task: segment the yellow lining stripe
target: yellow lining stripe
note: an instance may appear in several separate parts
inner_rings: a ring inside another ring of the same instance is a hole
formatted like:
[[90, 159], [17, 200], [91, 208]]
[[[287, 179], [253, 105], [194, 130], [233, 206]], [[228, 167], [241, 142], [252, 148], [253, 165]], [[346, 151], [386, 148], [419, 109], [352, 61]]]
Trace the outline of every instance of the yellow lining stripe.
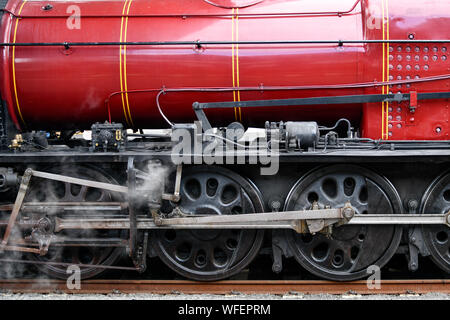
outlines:
[[[384, 83], [385, 79], [385, 70], [386, 64], [385, 57], [386, 59], [385, 50], [385, 45], [383, 42], [382, 46], [382, 80]], [[382, 102], [382, 120], [381, 118], [382, 130], [381, 139], [385, 139], [385, 102]], [[382, 14], [382, 36], [384, 42], [385, 39], [385, 15], [384, 0], [381, 0]], [[382, 94], [385, 94], [385, 86], [382, 86]]]
[[[389, 32], [389, 19], [388, 0], [381, 0], [382, 12], [382, 22], [383, 40], [389, 41], [390, 37]], [[382, 139], [389, 140], [389, 102], [382, 102]], [[389, 57], [390, 53], [389, 51], [390, 43], [383, 43], [383, 68], [382, 81], [385, 82], [389, 81], [389, 72], [390, 74], [389, 65]], [[389, 93], [389, 87], [389, 85], [382, 86], [382, 94], [386, 94]]]
[[[239, 70], [239, 51], [238, 53], [239, 48], [238, 44], [232, 44], [232, 74], [233, 88], [240, 87]], [[238, 41], [238, 7], [237, 9], [232, 8], [232, 42]], [[242, 113], [240, 107], [236, 108], [235, 106], [234, 110], [235, 120], [242, 122]], [[240, 101], [240, 92], [238, 89], [236, 95], [236, 90], [233, 90], [233, 102]], [[239, 114], [239, 120], [238, 117], [238, 112]], [[236, 18], [235, 16], [236, 13]]]
[[[234, 48], [234, 42], [232, 45], [232, 81], [233, 89], [235, 86], [235, 69]], [[232, 42], [236, 41], [234, 39], [234, 8], [232, 8]], [[233, 100], [235, 103], [236, 99], [236, 93], [234, 89], [233, 91]], [[237, 122], [237, 108], [235, 107], [234, 109], [235, 119]]]
[[[124, 76], [125, 94], [127, 106], [128, 116], [132, 127], [134, 127], [134, 125], [131, 114], [128, 96], [127, 75], [126, 55], [126, 45], [124, 45]], [[125, 22], [125, 27], [124, 42], [128, 41], [127, 40], [127, 33], [128, 17], [131, 4], [133, 0], [130, 0], [128, 4], [127, 12], [127, 16]]]
[[[121, 95], [123, 110], [127, 124], [130, 125], [125, 107], [125, 103], [123, 91], [124, 91], [123, 79], [122, 64], [122, 45], [119, 45], [119, 51], [120, 71], [120, 77]], [[123, 27], [125, 10], [128, 0], [125, 0], [123, 7], [122, 14], [121, 22], [120, 37], [120, 42], [122, 42], [123, 34]]]
[[[386, 20], [387, 25], [386, 32], [386, 38], [389, 42], [390, 38], [389, 31], [389, 15], [388, 4], [389, 0], [386, 0], [385, 6], [386, 8], [386, 14], [387, 22]], [[386, 77], [386, 81], [389, 81], [389, 71], [390, 73], [389, 66], [389, 50], [390, 44], [386, 42], [386, 59], [387, 63], [386, 67], [387, 71]], [[388, 132], [389, 128], [388, 128], [389, 108], [389, 102], [386, 102], [386, 113], [385, 111], [386, 117], [386, 140], [390, 139], [389, 138]], [[389, 88], [390, 87], [386, 86], [386, 93], [389, 93]]]
[[[18, 98], [15, 69], [15, 46], [13, 46], [12, 49], [12, 68], [13, 84], [15, 96], [16, 106], [21, 120], [24, 125], [26, 126], [26, 124], [22, 115]], [[17, 18], [16, 21], [14, 32], [13, 40], [13, 44], [16, 43], [16, 38], [18, 26], [20, 18]], [[20, 15], [23, 8], [27, 0], [24, 0], [18, 11], [18, 15]]]
[[[236, 44], [236, 69], [237, 75], [236, 73], [237, 82], [237, 86], [238, 88], [240, 87], [240, 83], [239, 64], [239, 46], [240, 45]], [[236, 25], [236, 41], [239, 41], [239, 29], [238, 10], [240, 9], [236, 8], [236, 21], [235, 19]], [[239, 121], [242, 122], [242, 120], [241, 107], [238, 108], [239, 112]], [[240, 101], [240, 91], [238, 89], [237, 95], [239, 103]]]

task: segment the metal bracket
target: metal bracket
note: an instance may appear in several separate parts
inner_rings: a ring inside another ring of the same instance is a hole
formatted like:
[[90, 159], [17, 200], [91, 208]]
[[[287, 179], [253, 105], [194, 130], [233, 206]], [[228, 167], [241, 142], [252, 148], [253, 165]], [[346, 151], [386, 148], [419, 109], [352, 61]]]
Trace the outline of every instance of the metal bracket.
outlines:
[[47, 253], [53, 238], [52, 230], [53, 226], [52, 222], [47, 218], [41, 218], [38, 222], [33, 228], [30, 239], [37, 241], [39, 245], [39, 254], [44, 257]]
[[137, 246], [137, 233], [136, 208], [136, 171], [134, 167], [134, 157], [129, 157], [127, 165], [127, 178], [128, 190], [131, 192], [128, 192], [129, 214], [129, 254], [132, 259], [136, 263], [135, 259]]
[[416, 226], [409, 230], [408, 239], [408, 246], [409, 252], [407, 256], [409, 261], [408, 262], [408, 266], [409, 270], [413, 271], [417, 271], [419, 266], [419, 258], [418, 260], [419, 252], [422, 256], [426, 256], [430, 254], [424, 242], [420, 226]]
[[33, 172], [31, 169], [27, 169], [24, 174], [19, 189], [11, 214], [4, 236], [1, 244], [0, 249], [3, 249], [7, 244], [12, 230], [15, 224], [18, 215], [20, 211], [25, 197], [28, 190], [29, 185], [32, 174], [33, 176]]
[[148, 232], [144, 232], [140, 237], [139, 244], [136, 251], [134, 256], [132, 257], [133, 261], [134, 264], [138, 272], [142, 273], [146, 270], [147, 266], [146, 261], [148, 245]]
[[201, 122], [203, 130], [206, 131], [212, 129], [212, 127], [210, 123], [199, 102], [194, 102], [193, 104], [193, 108], [194, 112], [196, 115], [198, 120]]
[[410, 97], [409, 110], [411, 113], [415, 113], [416, 109], [418, 106], [417, 99], [418, 101], [417, 92], [418, 91], [411, 91], [410, 93]]
[[419, 252], [418, 248], [414, 245], [410, 243], [408, 245], [409, 249], [409, 251], [408, 258], [409, 258], [408, 265], [408, 269], [411, 271], [417, 271], [419, 262], [418, 259]]
[[[135, 168], [134, 163], [134, 157], [129, 157], [127, 167], [128, 180], [129, 222], [129, 254], [137, 270], [142, 273], [146, 270], [146, 261], [148, 237], [148, 233], [138, 229], [137, 212], [141, 202], [140, 195], [147, 190], [137, 189], [137, 179], [140, 178], [145, 180], [149, 178], [146, 173]], [[161, 199], [161, 194], [155, 197], [157, 198], [152, 197], [147, 201], [152, 215], [159, 210]], [[152, 190], [151, 193], [155, 193]]]
[[[349, 220], [353, 218], [355, 214], [355, 210], [351, 206], [350, 202], [346, 202], [344, 206], [341, 210], [341, 218], [329, 219], [312, 219], [306, 220], [307, 230], [309, 233], [314, 234], [323, 230], [328, 226], [328, 233], [331, 234], [332, 230], [332, 226], [335, 224], [342, 225], [348, 223]], [[312, 210], [320, 210], [318, 204], [315, 200], [312, 205]], [[302, 223], [300, 230], [299, 229], [295, 230], [299, 233], [305, 233], [304, 227]], [[324, 209], [331, 209], [329, 206]]]
[[[283, 234], [282, 234], [276, 230], [273, 230], [272, 235], [272, 259], [273, 257], [272, 271], [275, 273], [279, 273], [282, 271], [283, 267], [282, 259], [283, 253], [283, 244], [285, 244]], [[280, 207], [280, 202], [276, 203], [273, 203], [277, 201], [271, 201], [271, 202], [273, 210], [272, 212], [277, 212]]]
[[167, 200], [175, 202], [179, 202], [180, 198], [181, 179], [182, 175], [182, 165], [180, 164], [181, 165], [177, 165], [176, 174], [175, 184], [174, 193], [172, 194], [168, 194], [164, 193], [162, 194], [162, 198], [163, 200]]
[[283, 268], [282, 259], [283, 252], [278, 243], [280, 241], [278, 238], [274, 238], [272, 242], [272, 254], [273, 258], [272, 271], [275, 273], [279, 273], [281, 272]]

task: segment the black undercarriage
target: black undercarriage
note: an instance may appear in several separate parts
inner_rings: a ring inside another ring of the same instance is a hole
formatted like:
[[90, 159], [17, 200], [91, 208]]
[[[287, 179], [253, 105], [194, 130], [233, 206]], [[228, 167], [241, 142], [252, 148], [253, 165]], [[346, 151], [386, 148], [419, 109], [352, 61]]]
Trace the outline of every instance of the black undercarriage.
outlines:
[[[405, 262], [412, 271], [418, 271], [420, 256], [430, 257], [442, 269], [449, 273], [449, 229], [447, 225], [349, 226], [335, 227], [329, 232], [299, 234], [291, 230], [185, 230], [181, 229], [141, 230], [130, 226], [130, 230], [63, 230], [61, 240], [54, 228], [54, 219], [69, 216], [74, 217], [72, 212], [26, 209], [26, 202], [107, 202], [118, 201], [128, 204], [117, 212], [106, 210], [106, 215], [128, 218], [132, 213], [138, 217], [150, 216], [152, 201], [142, 201], [142, 197], [153, 200], [154, 185], [150, 188], [152, 196], [139, 189], [140, 179], [135, 177], [136, 188], [134, 194], [123, 195], [102, 190], [97, 195], [94, 188], [85, 188], [62, 182], [47, 185], [45, 179], [33, 178], [24, 204], [23, 211], [19, 216], [11, 245], [39, 248], [39, 233], [49, 228], [47, 236], [53, 237], [45, 254], [27, 253], [23, 260], [37, 262], [36, 266], [53, 277], [66, 278], [66, 264], [80, 264], [84, 278], [95, 276], [114, 264], [124, 251], [130, 255], [137, 270], [144, 271], [147, 257], [157, 257], [173, 270], [186, 277], [198, 280], [213, 280], [227, 278], [240, 271], [261, 254], [272, 256], [272, 270], [277, 273], [283, 270], [283, 257], [294, 257], [305, 269], [321, 278], [336, 280], [352, 280], [367, 276], [367, 268], [372, 265], [384, 266], [396, 252], [405, 256]], [[447, 173], [449, 166], [450, 145], [446, 142], [423, 142], [363, 141], [339, 138], [325, 149], [320, 143], [307, 150], [281, 150], [277, 156], [279, 163], [276, 175], [261, 175], [261, 168], [270, 165], [250, 164], [249, 151], [244, 163], [236, 164], [239, 154], [221, 160], [225, 163], [208, 165], [199, 162], [198, 154], [187, 158], [198, 163], [182, 165], [183, 170], [179, 204], [184, 212], [195, 216], [303, 210], [341, 207], [349, 200], [356, 209], [357, 214], [394, 213], [398, 214], [445, 213], [450, 209], [450, 177]], [[21, 179], [28, 168], [35, 170], [130, 187], [130, 170], [136, 169], [138, 174], [146, 171], [151, 163], [151, 170], [164, 172], [165, 190], [170, 195], [174, 190], [176, 166], [173, 162], [173, 143], [166, 138], [144, 136], [137, 141], [130, 141], [124, 150], [110, 151], [93, 151], [89, 145], [68, 146], [51, 142], [44, 148], [23, 143], [21, 148], [3, 153], [0, 158], [1, 167], [17, 178], [16, 183], [4, 184], [2, 191], [2, 208], [7, 210], [2, 210], [2, 230], [6, 227]], [[177, 202], [164, 200], [157, 207], [162, 216], [172, 214]], [[105, 215], [89, 208], [89, 212], [80, 210], [77, 217], [101, 216]], [[52, 193], [52, 198], [39, 198], [38, 193]], [[229, 208], [227, 201], [240, 204]], [[90, 239], [90, 247], [83, 240]], [[96, 264], [106, 268], [95, 268]]]

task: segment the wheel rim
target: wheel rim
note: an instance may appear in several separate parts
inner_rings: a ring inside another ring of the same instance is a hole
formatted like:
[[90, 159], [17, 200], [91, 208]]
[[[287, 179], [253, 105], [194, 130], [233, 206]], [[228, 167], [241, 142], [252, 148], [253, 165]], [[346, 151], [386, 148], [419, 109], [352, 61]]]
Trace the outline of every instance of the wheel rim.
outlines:
[[[348, 281], [359, 279], [367, 276], [367, 268], [372, 265], [382, 266], [387, 263], [395, 252], [399, 244], [401, 236], [401, 228], [394, 226], [381, 226], [347, 225], [349, 226], [334, 227], [330, 238], [322, 234], [313, 235], [309, 234], [300, 235], [291, 231], [286, 232], [289, 245], [297, 261], [306, 269], [317, 276], [331, 280]], [[306, 210], [311, 208], [312, 204], [315, 200], [321, 209], [327, 206], [333, 208], [341, 208], [349, 200], [357, 215], [372, 213], [401, 213], [401, 202], [395, 190], [387, 180], [368, 170], [355, 166], [337, 165], [316, 170], [301, 178], [292, 189], [286, 201], [285, 210]], [[377, 208], [369, 207], [369, 199], [373, 199], [370, 203], [378, 203]]]
[[[450, 273], [450, 228], [445, 225], [422, 225], [422, 233], [424, 241], [428, 249], [431, 258], [435, 264], [448, 273]], [[434, 180], [425, 193], [422, 200], [421, 213], [425, 214], [434, 213], [447, 213], [450, 209], [450, 173], [447, 173]]]
[[[249, 264], [259, 251], [263, 238], [263, 231], [251, 230], [176, 230], [172, 229], [152, 232], [152, 243], [158, 255], [169, 267], [185, 277], [202, 281], [209, 281], [227, 278], [239, 272]], [[192, 214], [212, 215], [221, 214], [236, 214], [262, 212], [263, 206], [257, 189], [248, 181], [231, 171], [216, 167], [198, 167], [184, 170], [180, 193], [181, 199], [179, 203], [181, 209], [185, 212]]]
[[[95, 201], [101, 202], [120, 201], [121, 195], [104, 190], [98, 189], [50, 180], [34, 179], [31, 184], [30, 191], [27, 196], [25, 201], [43, 202], [47, 201], [56, 202], [72, 202]], [[114, 264], [120, 257], [123, 252], [122, 248], [95, 247], [87, 246], [54, 246], [50, 245], [48, 252], [45, 256], [30, 254], [31, 259], [41, 262], [59, 262], [73, 264], [83, 264], [109, 266]], [[64, 174], [73, 177], [107, 183], [118, 184], [113, 178], [95, 168], [86, 166], [75, 167], [62, 166], [45, 170], [57, 174]], [[73, 238], [126, 238], [126, 233], [118, 230], [62, 230], [58, 235]], [[52, 277], [63, 279], [68, 277], [66, 266], [35, 264], [38, 269]], [[80, 272], [81, 280], [97, 276], [106, 270], [102, 268], [86, 267], [81, 267]]]

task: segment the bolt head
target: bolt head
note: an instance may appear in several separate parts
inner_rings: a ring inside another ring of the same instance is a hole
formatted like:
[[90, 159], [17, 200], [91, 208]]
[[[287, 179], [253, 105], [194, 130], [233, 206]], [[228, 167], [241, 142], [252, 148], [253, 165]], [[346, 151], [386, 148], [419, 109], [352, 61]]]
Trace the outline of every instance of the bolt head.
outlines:
[[418, 205], [418, 201], [413, 199], [412, 199], [408, 201], [408, 206], [412, 209], [417, 209]]
[[274, 264], [272, 267], [273, 272], [278, 273], [282, 271], [282, 269], [281, 265], [277, 264]]
[[271, 205], [272, 209], [273, 209], [277, 210], [280, 209], [281, 205], [280, 201], [272, 201]]
[[354, 216], [354, 212], [353, 209], [349, 208], [345, 208], [343, 211], [343, 216], [348, 219], [352, 218]]

